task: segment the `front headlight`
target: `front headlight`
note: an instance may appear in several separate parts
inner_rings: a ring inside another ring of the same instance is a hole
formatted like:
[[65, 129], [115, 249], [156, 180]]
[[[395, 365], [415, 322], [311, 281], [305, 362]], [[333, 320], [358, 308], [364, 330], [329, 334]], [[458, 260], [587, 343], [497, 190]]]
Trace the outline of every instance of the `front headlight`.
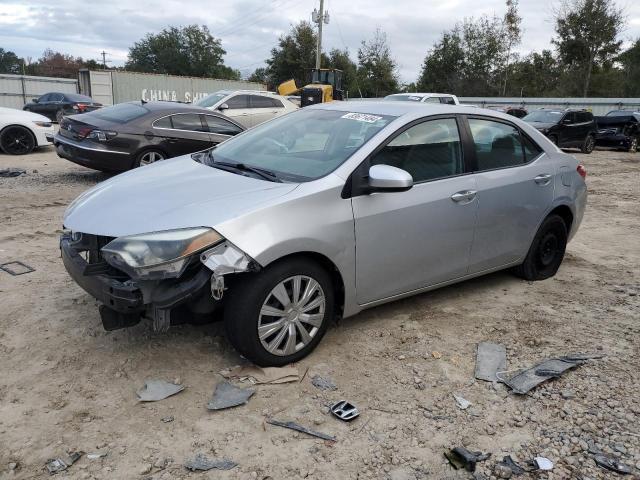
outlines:
[[104, 258], [110, 265], [127, 273], [136, 279], [151, 280], [179, 277], [187, 266], [190, 256], [204, 249], [218, 243], [224, 238], [213, 229], [201, 227], [166, 231], [120, 237], [115, 239], [102, 248]]
[[52, 126], [52, 122], [42, 121], [34, 121], [33, 123], [38, 126], [48, 128]]

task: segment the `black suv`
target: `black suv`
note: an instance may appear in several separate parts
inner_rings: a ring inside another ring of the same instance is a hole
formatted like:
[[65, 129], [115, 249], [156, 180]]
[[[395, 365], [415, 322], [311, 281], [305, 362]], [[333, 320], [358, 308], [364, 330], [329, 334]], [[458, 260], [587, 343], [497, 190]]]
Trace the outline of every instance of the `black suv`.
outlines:
[[540, 109], [531, 112], [521, 119], [529, 123], [550, 139], [554, 143], [559, 147], [564, 148], [578, 148], [584, 153], [591, 153], [595, 146], [595, 137], [597, 130], [597, 125], [591, 112], [584, 110], [560, 110]]

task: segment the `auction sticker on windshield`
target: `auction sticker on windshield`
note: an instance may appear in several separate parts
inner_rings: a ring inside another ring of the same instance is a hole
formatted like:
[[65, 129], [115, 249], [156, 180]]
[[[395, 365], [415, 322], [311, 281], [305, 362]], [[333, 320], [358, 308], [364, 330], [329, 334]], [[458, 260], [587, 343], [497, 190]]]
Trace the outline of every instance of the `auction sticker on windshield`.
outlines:
[[347, 113], [340, 118], [350, 119], [368, 123], [374, 123], [384, 117], [374, 115], [358, 113], [352, 113]]

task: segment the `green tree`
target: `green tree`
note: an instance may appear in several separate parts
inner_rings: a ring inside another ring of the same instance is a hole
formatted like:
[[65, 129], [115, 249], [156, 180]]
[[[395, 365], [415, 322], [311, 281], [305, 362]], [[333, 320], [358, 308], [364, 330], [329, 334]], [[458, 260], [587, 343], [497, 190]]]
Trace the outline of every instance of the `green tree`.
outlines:
[[428, 92], [451, 92], [462, 93], [462, 88], [461, 75], [464, 69], [464, 58], [465, 54], [462, 45], [462, 39], [460, 35], [460, 27], [456, 26], [453, 30], [443, 33], [441, 39], [433, 47], [426, 57], [423, 64], [421, 73], [417, 81], [417, 87], [419, 91]]
[[505, 51], [503, 73], [504, 79], [501, 92], [503, 96], [506, 95], [507, 84], [509, 75], [510, 65], [513, 55], [513, 48], [521, 42], [521, 30], [520, 26], [522, 19], [519, 15], [517, 10], [518, 4], [518, 0], [506, 0], [507, 11], [506, 12], [503, 19], [503, 38]]
[[544, 50], [540, 53], [534, 52], [521, 59], [517, 59], [511, 64], [510, 75], [510, 81], [506, 93], [507, 96], [526, 97], [536, 97], [555, 96], [559, 94], [559, 84], [561, 73], [561, 68], [550, 50]]
[[[294, 79], [299, 88], [309, 83], [309, 69], [315, 68], [316, 43], [317, 35], [309, 22], [303, 21], [293, 26], [289, 33], [280, 37], [277, 46], [271, 50], [271, 57], [266, 60], [268, 77], [271, 85], [276, 86], [289, 79]], [[327, 56], [322, 54], [322, 65], [327, 66]]]
[[632, 97], [640, 97], [640, 38], [638, 38], [633, 45], [619, 56], [617, 60], [622, 66], [623, 83], [621, 96]]
[[362, 41], [361, 46], [358, 51], [358, 81], [363, 97], [381, 97], [398, 91], [398, 81], [397, 64], [392, 57], [387, 41], [386, 34], [379, 28], [377, 28], [372, 39], [368, 41]]
[[232, 79], [239, 78], [239, 72], [224, 65], [223, 57], [227, 52], [222, 48], [220, 39], [214, 38], [206, 26], [190, 25], [181, 28], [175, 27], [169, 27], [156, 34], [148, 34], [129, 49], [128, 60], [125, 65], [127, 69], [141, 72]]
[[614, 0], [566, 0], [556, 14], [556, 24], [555, 29], [557, 37], [552, 40], [556, 48], [559, 59], [574, 80], [580, 78], [580, 89], [571, 89], [571, 84], [567, 84], [569, 94], [579, 94], [585, 97], [589, 94], [591, 78], [595, 67], [600, 67], [614, 58], [619, 52], [621, 44], [618, 37], [625, 23], [622, 10], [615, 5]]
[[255, 82], [260, 83], [269, 84], [268, 77], [268, 72], [266, 68], [264, 67], [259, 67], [249, 76], [247, 80], [251, 82]]
[[0, 73], [13, 74], [20, 74], [22, 70], [22, 61], [17, 56], [14, 52], [5, 50], [2, 48], [0, 48]]
[[67, 78], [77, 78], [78, 74], [78, 70], [84, 66], [84, 62], [82, 58], [59, 52], [54, 51], [50, 49], [46, 49], [37, 61], [29, 65], [28, 70], [30, 74], [41, 76], [45, 76]]
[[358, 86], [357, 71], [357, 67], [355, 63], [351, 58], [348, 49], [341, 50], [339, 49], [333, 49], [329, 52], [327, 64], [322, 67], [338, 69], [343, 71], [343, 87], [347, 92], [348, 96], [353, 97], [359, 97], [360, 95]]

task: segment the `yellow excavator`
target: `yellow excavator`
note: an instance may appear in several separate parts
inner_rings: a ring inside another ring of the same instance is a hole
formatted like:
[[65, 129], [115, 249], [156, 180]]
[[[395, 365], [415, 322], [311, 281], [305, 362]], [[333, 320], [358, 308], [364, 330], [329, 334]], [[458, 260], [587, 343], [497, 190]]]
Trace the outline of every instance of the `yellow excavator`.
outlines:
[[297, 87], [294, 79], [284, 82], [278, 86], [278, 94], [284, 96], [294, 95], [299, 93], [301, 97], [301, 107], [320, 103], [324, 103], [344, 99], [343, 80], [343, 71], [336, 69], [319, 69], [313, 68], [310, 75], [311, 81], [312, 82], [301, 88]]

